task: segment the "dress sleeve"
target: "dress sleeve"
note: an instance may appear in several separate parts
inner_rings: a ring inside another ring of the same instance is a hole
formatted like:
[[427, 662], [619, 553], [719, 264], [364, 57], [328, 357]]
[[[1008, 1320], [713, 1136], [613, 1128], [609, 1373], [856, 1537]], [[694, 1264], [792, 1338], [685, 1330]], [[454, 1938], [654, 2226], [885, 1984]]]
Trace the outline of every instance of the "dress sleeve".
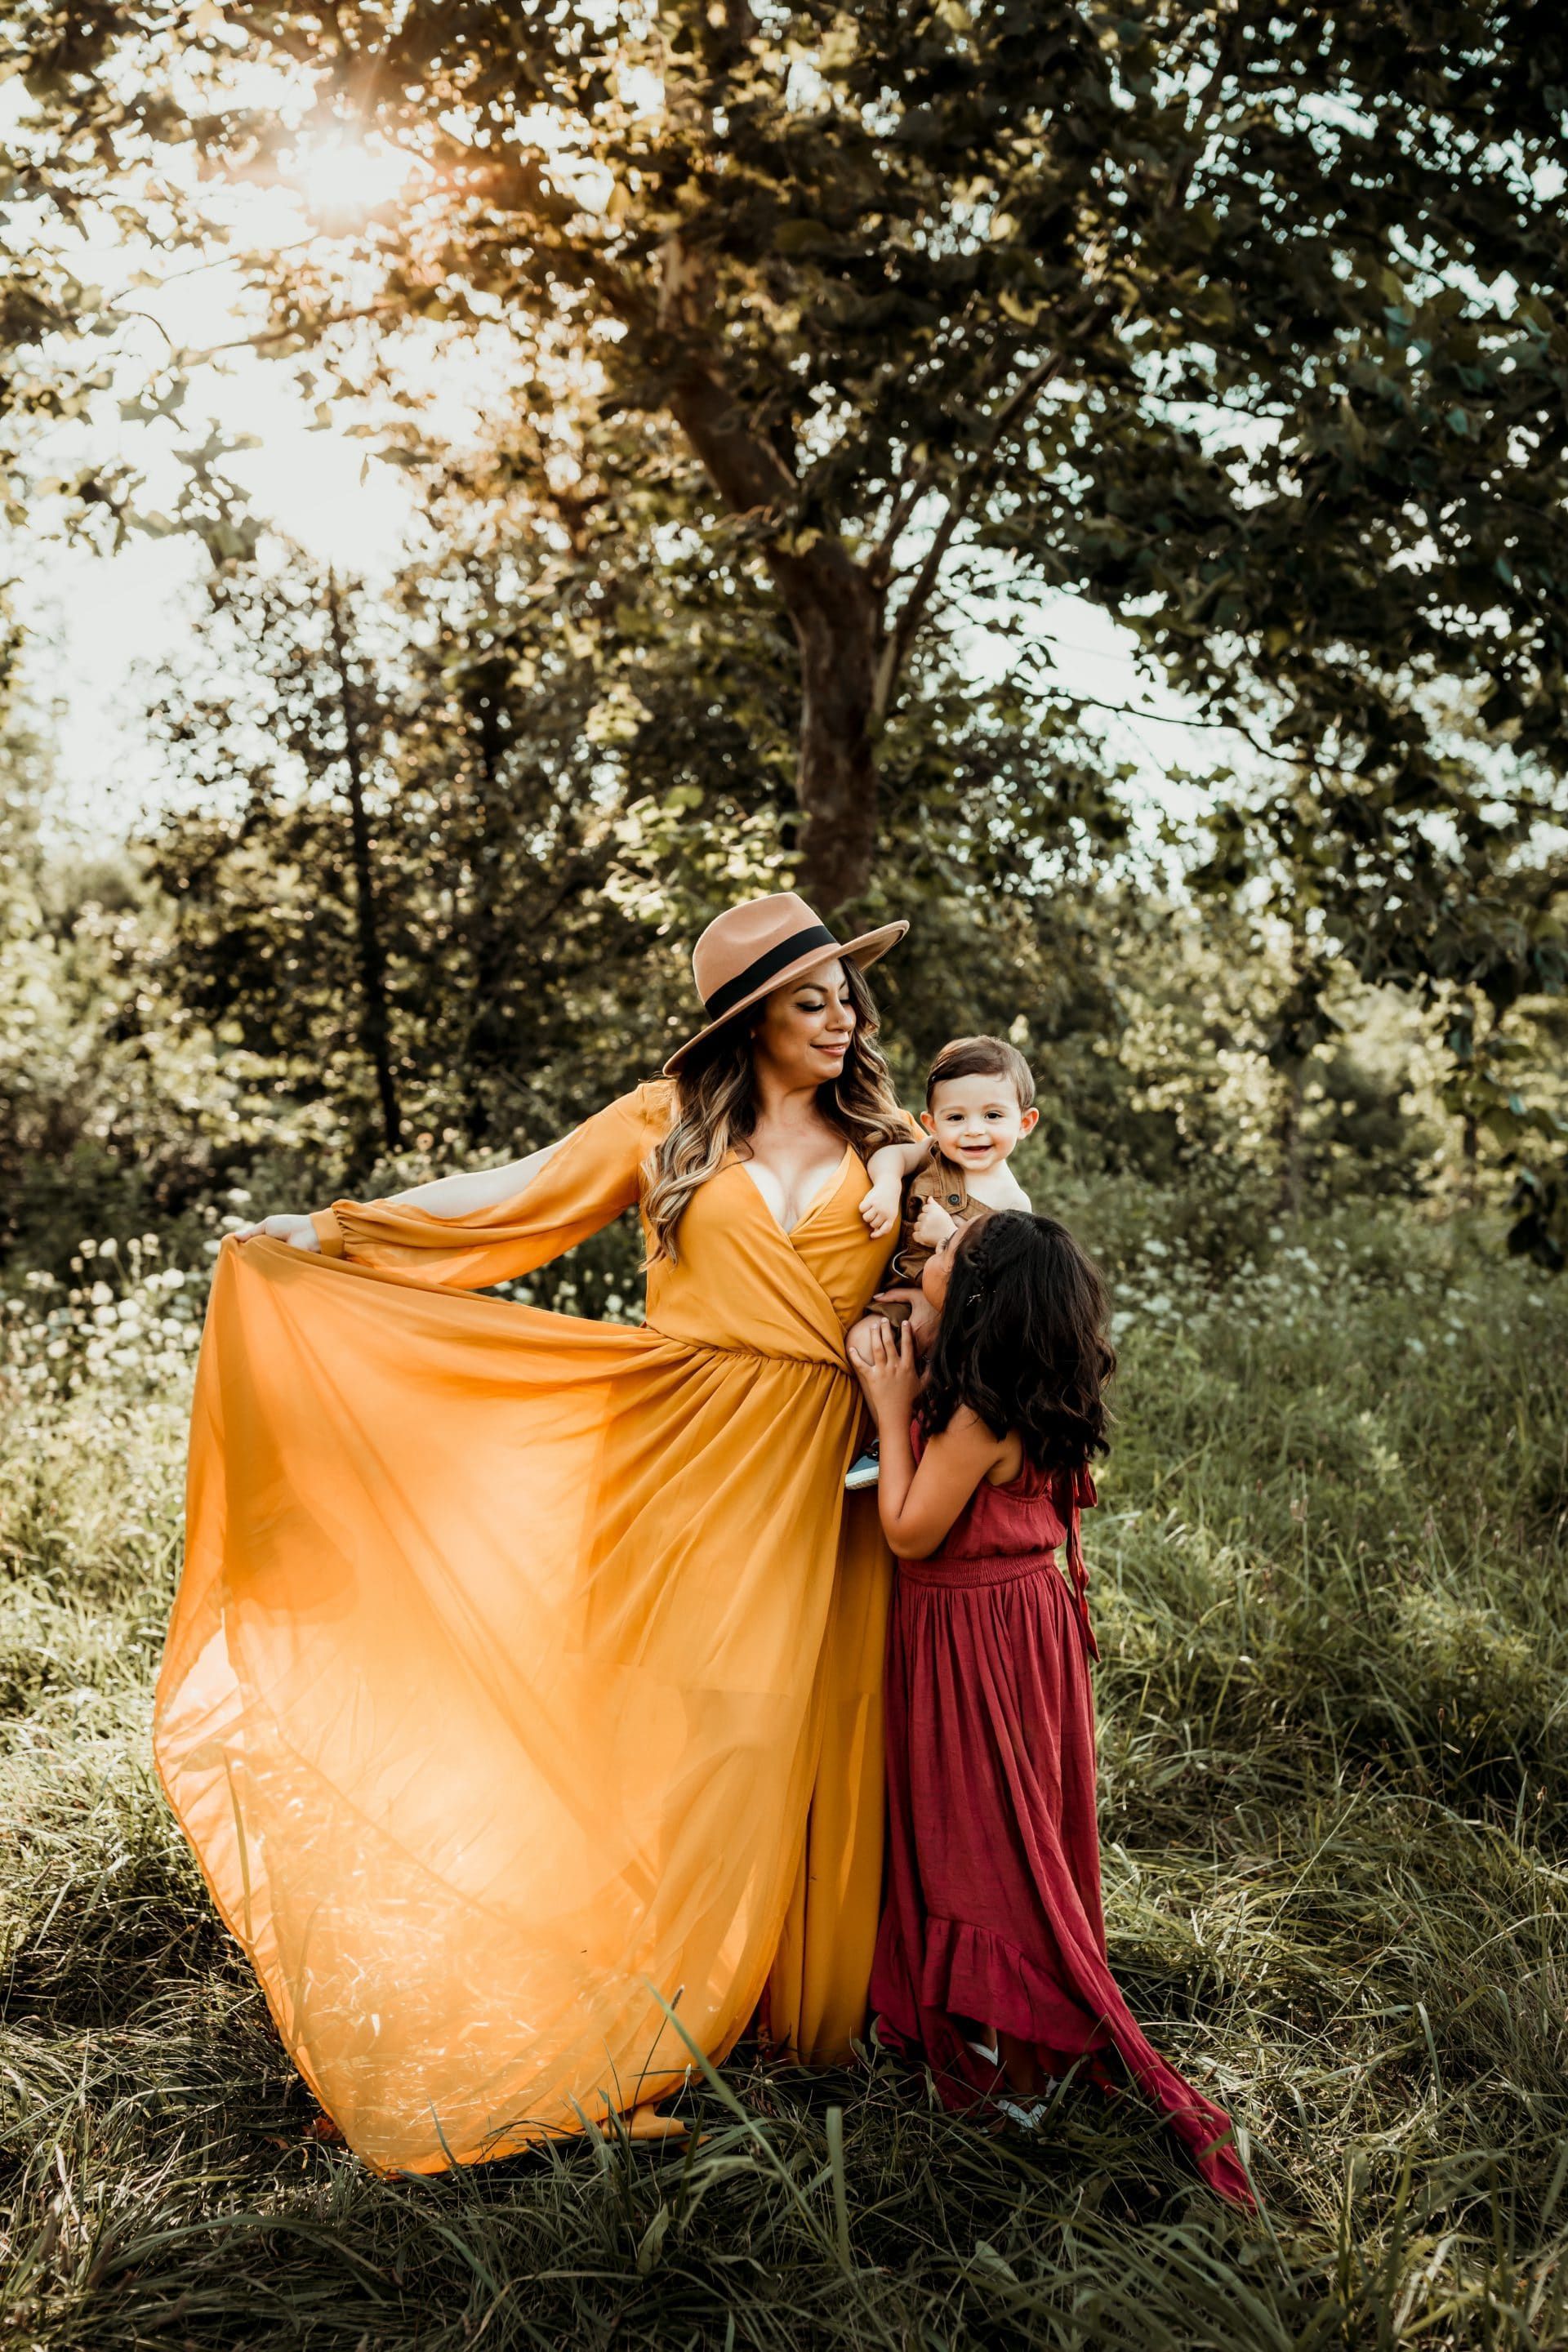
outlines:
[[436, 1288], [478, 1290], [532, 1272], [608, 1224], [639, 1199], [641, 1164], [668, 1124], [671, 1088], [655, 1082], [623, 1097], [569, 1133], [517, 1196], [459, 1217], [442, 1218], [416, 1206], [387, 1200], [359, 1203], [340, 1200], [313, 1218], [322, 1255], [395, 1271], [408, 1280]]

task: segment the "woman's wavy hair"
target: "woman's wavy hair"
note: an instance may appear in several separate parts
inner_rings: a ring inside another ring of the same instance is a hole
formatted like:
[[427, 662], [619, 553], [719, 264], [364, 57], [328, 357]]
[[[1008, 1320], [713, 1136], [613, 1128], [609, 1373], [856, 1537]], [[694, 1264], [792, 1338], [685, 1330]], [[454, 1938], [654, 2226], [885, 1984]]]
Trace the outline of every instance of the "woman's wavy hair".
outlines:
[[1104, 1394], [1117, 1364], [1108, 1336], [1109, 1299], [1099, 1270], [1062, 1224], [1047, 1216], [997, 1210], [966, 1226], [953, 1255], [947, 1295], [916, 1412], [927, 1437], [945, 1430], [960, 1404], [968, 1406], [997, 1438], [1016, 1430], [1029, 1464], [1038, 1471], [1076, 1470], [1109, 1448], [1109, 1412]]
[[[675, 1076], [676, 1109], [668, 1129], [645, 1165], [644, 1213], [651, 1235], [647, 1264], [678, 1256], [677, 1232], [693, 1193], [716, 1173], [732, 1147], [743, 1150], [755, 1127], [757, 1106], [751, 1031], [763, 1008], [757, 1006], [751, 1023], [738, 1016], [685, 1060]], [[863, 1157], [885, 1143], [908, 1140], [912, 1131], [894, 1093], [886, 1061], [876, 1043], [880, 1021], [869, 986], [857, 964], [844, 962], [856, 1019], [853, 1035], [840, 1076], [818, 1089], [818, 1105], [825, 1118]]]

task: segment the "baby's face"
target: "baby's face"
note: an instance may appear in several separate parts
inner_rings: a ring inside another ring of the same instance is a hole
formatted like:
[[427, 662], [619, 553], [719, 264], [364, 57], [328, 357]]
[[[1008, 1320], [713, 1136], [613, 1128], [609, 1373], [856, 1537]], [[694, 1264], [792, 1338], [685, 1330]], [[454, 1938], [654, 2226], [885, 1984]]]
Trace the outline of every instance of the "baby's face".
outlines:
[[971, 1174], [980, 1174], [1005, 1162], [1024, 1135], [1030, 1133], [1038, 1118], [1037, 1109], [1023, 1110], [1009, 1080], [984, 1075], [972, 1075], [940, 1082], [933, 1091], [929, 1109], [922, 1116], [922, 1123], [933, 1137], [943, 1158]]

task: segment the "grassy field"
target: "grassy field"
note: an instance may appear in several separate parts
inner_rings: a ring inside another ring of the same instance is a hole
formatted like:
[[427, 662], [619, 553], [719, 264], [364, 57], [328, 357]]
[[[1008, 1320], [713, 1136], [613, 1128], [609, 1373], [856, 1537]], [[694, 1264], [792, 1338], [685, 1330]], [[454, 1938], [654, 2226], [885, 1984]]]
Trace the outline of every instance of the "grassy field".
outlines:
[[1266, 2205], [1256, 2222], [1222, 2210], [1137, 2106], [1069, 2090], [1037, 2136], [994, 2136], [933, 2111], [921, 2080], [879, 2063], [822, 2079], [738, 2059], [691, 2101], [703, 2137], [671, 2154], [596, 2138], [440, 2182], [382, 2184], [315, 2134], [311, 2110], [157, 1796], [146, 1751], [150, 1694], [176, 1559], [184, 1401], [201, 1284], [162, 1275], [153, 1250], [89, 1261], [71, 1297], [34, 1279], [11, 1300], [0, 1455], [0, 1908], [5, 2240], [0, 2343], [49, 2347], [1531, 2347], [1568, 2343], [1568, 1290], [1500, 1258], [1494, 1233], [1355, 1208], [1290, 1229], [1200, 1235], [1182, 1200], [1110, 1187], [1078, 1205], [1116, 1281], [1124, 1358], [1119, 1443], [1088, 1538], [1101, 1648], [1102, 1809], [1111, 1956], [1150, 2033], [1238, 2117]]

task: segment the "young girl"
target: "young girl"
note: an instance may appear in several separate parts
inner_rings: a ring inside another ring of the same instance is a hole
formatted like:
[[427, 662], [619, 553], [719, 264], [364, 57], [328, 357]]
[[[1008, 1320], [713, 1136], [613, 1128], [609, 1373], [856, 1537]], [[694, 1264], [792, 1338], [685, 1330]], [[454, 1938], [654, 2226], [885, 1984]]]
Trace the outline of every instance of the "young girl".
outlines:
[[910, 1333], [874, 1319], [856, 1327], [851, 1353], [879, 1432], [881, 1525], [900, 1563], [889, 1628], [885, 1695], [889, 1826], [888, 1882], [870, 1990], [881, 2043], [924, 2054], [950, 2107], [993, 2096], [1016, 2119], [1030, 2119], [1019, 2102], [1077, 2063], [1110, 2088], [1111, 2055], [1164, 2111], [1213, 2187], [1240, 2205], [1253, 2202], [1226, 2116], [1174, 2073], [1139, 2031], [1108, 1967], [1101, 1912], [1089, 1658], [1098, 1654], [1089, 1622], [1078, 1514], [1095, 1499], [1089, 1459], [1106, 1448], [1104, 1387], [1114, 1368], [1100, 1276], [1062, 1225], [1047, 1217], [1001, 1210], [958, 1232], [925, 1267], [925, 1294], [941, 1317], [922, 1385]]

